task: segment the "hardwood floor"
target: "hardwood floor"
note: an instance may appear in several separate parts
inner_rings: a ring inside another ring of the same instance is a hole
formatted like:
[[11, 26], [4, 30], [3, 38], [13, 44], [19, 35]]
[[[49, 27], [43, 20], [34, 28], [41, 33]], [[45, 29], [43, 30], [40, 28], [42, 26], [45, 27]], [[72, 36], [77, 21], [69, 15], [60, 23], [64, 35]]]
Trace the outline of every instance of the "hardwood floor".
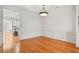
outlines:
[[[75, 44], [67, 42], [62, 41], [55, 39], [48, 38], [46, 37], [41, 36], [39, 37], [33, 38], [22, 40], [18, 43], [20, 43], [20, 52], [23, 53], [79, 53], [79, 48], [77, 48], [76, 49]], [[0, 46], [0, 52], [2, 52], [2, 48]]]
[[23, 53], [79, 53], [79, 48], [77, 48], [76, 49], [75, 44], [71, 43], [58, 40], [45, 37], [41, 37], [43, 36], [34, 38], [28, 39], [26, 39], [21, 41], [21, 47], [20, 51]]

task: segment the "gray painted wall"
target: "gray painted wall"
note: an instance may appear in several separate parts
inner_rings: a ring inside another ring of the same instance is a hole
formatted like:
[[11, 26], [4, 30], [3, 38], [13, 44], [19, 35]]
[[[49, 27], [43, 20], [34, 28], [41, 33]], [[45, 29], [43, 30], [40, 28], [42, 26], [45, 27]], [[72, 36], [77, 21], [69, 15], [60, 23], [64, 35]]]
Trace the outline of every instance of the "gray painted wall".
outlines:
[[41, 30], [41, 20], [39, 16], [34, 15], [34, 14], [27, 11], [21, 11], [21, 15], [20, 13], [21, 17], [21, 20], [20, 18], [21, 22], [21, 31], [20, 35], [21, 39], [25, 39], [33, 37], [40, 36], [42, 35]]
[[[76, 14], [74, 13], [76, 13], [76, 9], [75, 6], [70, 5], [66, 5], [66, 6], [59, 8], [55, 9], [54, 12], [48, 13], [50, 14], [46, 17], [45, 18], [43, 22], [43, 35], [46, 36], [53, 38], [56, 38], [60, 40], [67, 41], [75, 43], [76, 41], [76, 34], [75, 36], [76, 29], [75, 31], [76, 27], [76, 23], [75, 25], [76, 18]], [[70, 34], [73, 33], [75, 34]]]
[[[34, 13], [29, 12], [26, 10], [18, 9], [20, 13], [21, 18], [20, 19], [21, 23], [20, 34], [20, 38], [22, 39], [26, 39], [32, 37], [39, 36], [44, 35], [42, 36], [47, 36], [52, 38], [56, 38], [60, 39], [64, 41], [67, 41], [75, 43], [76, 39], [76, 35], [75, 34], [73, 35], [68, 33], [73, 32], [75, 32], [75, 15], [76, 17], [75, 12], [75, 6], [73, 6], [69, 5], [68, 7], [68, 5], [60, 8], [55, 9], [53, 12], [49, 13], [50, 14], [46, 17], [41, 17], [34, 15]], [[15, 7], [14, 9], [16, 9]]]

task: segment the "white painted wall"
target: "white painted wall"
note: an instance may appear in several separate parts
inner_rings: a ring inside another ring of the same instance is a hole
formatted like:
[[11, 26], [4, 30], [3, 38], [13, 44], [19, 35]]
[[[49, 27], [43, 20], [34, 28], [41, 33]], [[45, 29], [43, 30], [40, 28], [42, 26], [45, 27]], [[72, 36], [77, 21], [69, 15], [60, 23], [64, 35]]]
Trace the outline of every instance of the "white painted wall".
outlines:
[[1, 11], [1, 7], [0, 10], [0, 47], [3, 41], [2, 36], [2, 17], [1, 13], [2, 15]]
[[55, 38], [60, 39], [64, 41], [74, 42], [75, 44], [76, 39], [76, 35], [75, 34], [73, 35], [67, 33], [71, 32], [75, 32], [75, 6], [63, 6], [65, 7], [55, 9], [55, 10], [50, 13], [49, 14], [44, 20], [43, 23], [43, 35], [51, 38]]
[[21, 17], [21, 34], [20, 32], [21, 36], [20, 34], [21, 39], [25, 39], [33, 37], [41, 36], [41, 21], [40, 17], [33, 14], [27, 11], [21, 11], [21, 15], [20, 13]]
[[8, 8], [3, 8], [3, 17], [14, 18], [16, 18], [18, 14], [18, 12], [16, 12]]

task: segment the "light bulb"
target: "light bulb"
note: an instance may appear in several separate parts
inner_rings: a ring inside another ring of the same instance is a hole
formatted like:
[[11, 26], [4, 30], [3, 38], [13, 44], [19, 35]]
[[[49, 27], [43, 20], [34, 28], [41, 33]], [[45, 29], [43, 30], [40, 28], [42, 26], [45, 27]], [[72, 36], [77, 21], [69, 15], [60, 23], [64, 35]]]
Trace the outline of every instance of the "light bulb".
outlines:
[[40, 16], [47, 16], [49, 14], [45, 13], [41, 13]]

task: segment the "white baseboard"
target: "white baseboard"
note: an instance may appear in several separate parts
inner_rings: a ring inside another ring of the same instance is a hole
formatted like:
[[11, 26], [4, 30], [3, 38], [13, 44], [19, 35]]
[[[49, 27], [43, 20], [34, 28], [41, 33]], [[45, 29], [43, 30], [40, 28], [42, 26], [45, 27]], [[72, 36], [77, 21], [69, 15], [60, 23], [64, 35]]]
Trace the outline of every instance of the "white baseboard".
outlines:
[[72, 42], [68, 40], [64, 39], [51, 36], [46, 36], [46, 35], [43, 37], [47, 37], [53, 39], [59, 40], [67, 42], [74, 43], [75, 45], [75, 42]]
[[74, 44], [76, 43], [65, 39], [59, 38], [53, 36], [43, 35], [32, 35], [34, 36], [23, 37], [20, 39], [27, 39], [37, 37], [42, 36], [47, 37], [53, 39], [55, 39], [67, 42], [74, 43]]
[[41, 36], [42, 35], [32, 35], [34, 36], [22, 37], [20, 38], [22, 39], [28, 39]]

